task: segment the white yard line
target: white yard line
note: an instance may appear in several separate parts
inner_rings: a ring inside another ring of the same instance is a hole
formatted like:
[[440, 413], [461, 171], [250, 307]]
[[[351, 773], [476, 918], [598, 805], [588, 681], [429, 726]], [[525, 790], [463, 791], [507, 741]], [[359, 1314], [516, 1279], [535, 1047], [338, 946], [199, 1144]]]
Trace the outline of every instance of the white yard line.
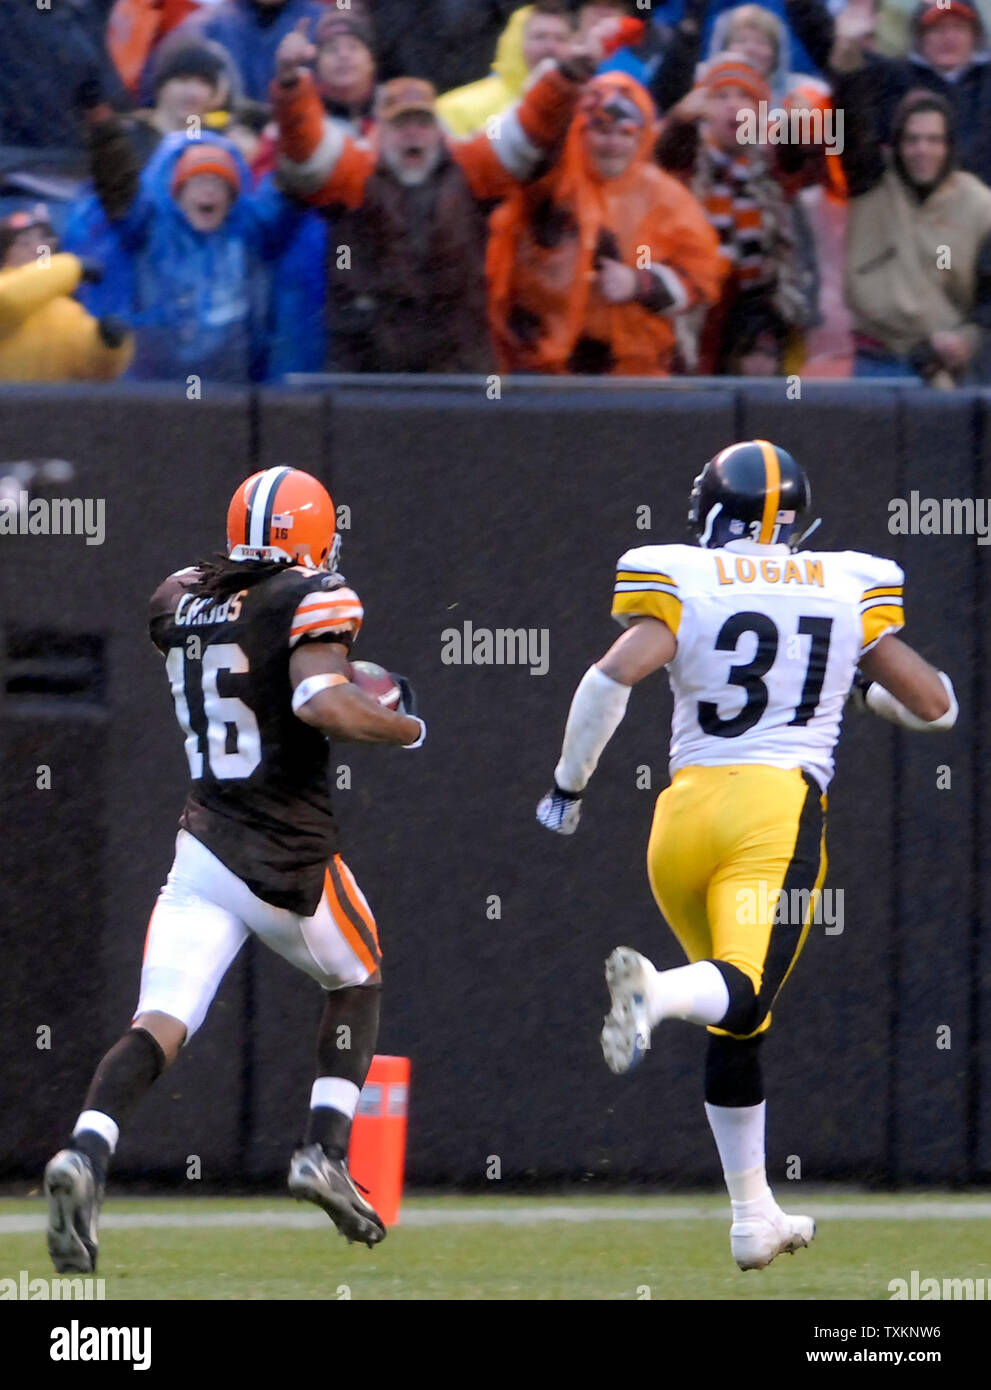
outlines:
[[[582, 1224], [601, 1222], [661, 1222], [707, 1220], [727, 1221], [726, 1210], [685, 1205], [604, 1207], [563, 1205], [549, 1202], [536, 1208], [501, 1207], [406, 1209], [401, 1218], [401, 1227], [412, 1228], [470, 1225], [531, 1226], [551, 1223]], [[313, 1228], [327, 1225], [327, 1217], [307, 1211], [279, 1210], [189, 1213], [115, 1213], [109, 1209], [101, 1216], [101, 1230], [124, 1230], [162, 1228], [196, 1229], [276, 1228]], [[807, 1203], [791, 1201], [788, 1206], [823, 1221], [850, 1221], [991, 1220], [991, 1202], [908, 1201], [896, 1203]], [[32, 1234], [44, 1230], [46, 1218], [43, 1212], [29, 1215], [0, 1215], [0, 1235]]]

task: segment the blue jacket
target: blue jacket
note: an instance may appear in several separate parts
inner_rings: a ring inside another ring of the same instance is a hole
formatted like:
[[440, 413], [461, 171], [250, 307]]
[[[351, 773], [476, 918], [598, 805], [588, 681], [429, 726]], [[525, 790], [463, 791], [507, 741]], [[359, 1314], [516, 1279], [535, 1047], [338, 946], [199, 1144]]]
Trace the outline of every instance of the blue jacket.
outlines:
[[289, 0], [279, 9], [259, 9], [249, 0], [225, 0], [222, 4], [206, 9], [203, 14], [190, 16], [175, 32], [179, 34], [198, 35], [219, 42], [229, 52], [241, 75], [245, 95], [254, 101], [267, 102], [269, 84], [274, 75], [276, 50], [283, 37], [305, 17], [315, 22], [326, 11], [326, 6], [318, 0]]
[[[783, 72], [817, 75], [822, 71], [791, 27], [785, 0], [760, 0], [762, 7], [772, 13], [782, 22], [785, 32], [785, 50], [779, 55], [779, 67]], [[638, 51], [622, 47], [600, 66], [599, 71], [621, 70], [629, 73], [648, 88], [657, 72], [657, 58], [644, 59]], [[701, 53], [707, 58], [713, 57], [713, 32], [720, 18], [729, 10], [738, 7], [745, 0], [710, 0], [706, 10], [702, 31]], [[661, 31], [675, 27], [684, 16], [684, 0], [655, 0], [650, 12], [654, 23]], [[776, 101], [784, 95], [783, 90], [775, 93]]]
[[[141, 175], [137, 197], [124, 217], [109, 224], [93, 194], [73, 211], [64, 248], [98, 257], [105, 265], [104, 281], [88, 290], [85, 300], [92, 313], [122, 313], [136, 329], [136, 352], [127, 377], [138, 379], [172, 380], [194, 374], [205, 380], [236, 384], [271, 379], [285, 371], [320, 370], [325, 357], [324, 328], [326, 226], [319, 216], [284, 197], [270, 179], [236, 197], [222, 226], [211, 234], [194, 231], [169, 190], [175, 163], [189, 144], [182, 133], [164, 137]], [[221, 146], [236, 158], [245, 190], [250, 188], [250, 175], [237, 149], [224, 136], [204, 131], [203, 141]]]
[[61, 250], [97, 261], [103, 269], [103, 278], [98, 284], [81, 283], [74, 295], [94, 317], [98, 318], [108, 314], [118, 315], [132, 321], [134, 301], [134, 258], [125, 252], [95, 193], [84, 191], [69, 207], [66, 224], [60, 243]]

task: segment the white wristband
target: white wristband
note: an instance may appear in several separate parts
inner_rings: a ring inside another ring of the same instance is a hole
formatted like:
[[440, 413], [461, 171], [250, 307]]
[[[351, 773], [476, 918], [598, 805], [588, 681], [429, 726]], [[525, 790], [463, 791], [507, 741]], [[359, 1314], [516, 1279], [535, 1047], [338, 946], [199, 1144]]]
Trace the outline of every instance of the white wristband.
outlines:
[[865, 702], [868, 708], [880, 717], [914, 731], [936, 731], [950, 728], [955, 724], [959, 710], [952, 682], [945, 673], [939, 671], [939, 677], [947, 693], [950, 703], [948, 710], [935, 721], [923, 720], [911, 712], [884, 687], [876, 682], [870, 683], [865, 696]]
[[322, 674], [306, 678], [297, 686], [293, 694], [291, 704], [294, 713], [298, 713], [299, 709], [323, 689], [342, 684], [349, 684], [348, 678], [341, 674]]
[[415, 715], [410, 715], [406, 717], [414, 718], [420, 727], [420, 734], [417, 740], [412, 743], [401, 745], [400, 746], [407, 749], [415, 749], [420, 747], [424, 742], [426, 735], [427, 727], [424, 721]]
[[594, 664], [586, 673], [576, 690], [569, 713], [561, 756], [554, 775], [558, 788], [572, 792], [582, 792], [594, 772], [603, 751], [625, 714], [632, 687], [614, 681]]

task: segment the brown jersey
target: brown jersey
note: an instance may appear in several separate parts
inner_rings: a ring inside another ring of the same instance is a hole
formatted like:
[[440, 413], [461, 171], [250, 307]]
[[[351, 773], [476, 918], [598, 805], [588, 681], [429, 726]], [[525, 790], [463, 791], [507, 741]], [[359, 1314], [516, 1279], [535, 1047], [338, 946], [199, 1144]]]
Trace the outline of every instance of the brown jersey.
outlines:
[[201, 573], [196, 567], [171, 575], [150, 599], [149, 629], [153, 642], [165, 656], [178, 721], [184, 733], [192, 785], [179, 823], [266, 902], [308, 916], [314, 914], [321, 896], [326, 865], [339, 848], [329, 791], [329, 746], [325, 737], [294, 714], [289, 666], [292, 649], [301, 642], [331, 640], [350, 645], [364, 618], [360, 602], [342, 576], [285, 564], [260, 577], [245, 566], [245, 586], [218, 598], [197, 594]]

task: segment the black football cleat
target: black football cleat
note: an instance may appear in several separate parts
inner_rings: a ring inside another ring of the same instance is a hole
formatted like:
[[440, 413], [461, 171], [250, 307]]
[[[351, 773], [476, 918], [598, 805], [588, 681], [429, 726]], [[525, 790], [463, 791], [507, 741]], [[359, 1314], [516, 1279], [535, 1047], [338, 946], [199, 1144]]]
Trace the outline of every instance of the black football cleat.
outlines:
[[98, 1244], [97, 1222], [104, 1195], [104, 1185], [97, 1178], [91, 1162], [87, 1156], [73, 1149], [64, 1149], [55, 1155], [46, 1166], [44, 1177], [44, 1191], [49, 1203], [47, 1234], [47, 1243], [50, 1256], [58, 1274], [94, 1274], [96, 1269]]
[[325, 1211], [349, 1244], [357, 1241], [364, 1242], [370, 1248], [385, 1239], [387, 1230], [379, 1215], [363, 1196], [349, 1172], [346, 1160], [329, 1157], [320, 1144], [313, 1143], [299, 1147], [292, 1156], [288, 1181], [289, 1193], [298, 1200], [310, 1201]]

